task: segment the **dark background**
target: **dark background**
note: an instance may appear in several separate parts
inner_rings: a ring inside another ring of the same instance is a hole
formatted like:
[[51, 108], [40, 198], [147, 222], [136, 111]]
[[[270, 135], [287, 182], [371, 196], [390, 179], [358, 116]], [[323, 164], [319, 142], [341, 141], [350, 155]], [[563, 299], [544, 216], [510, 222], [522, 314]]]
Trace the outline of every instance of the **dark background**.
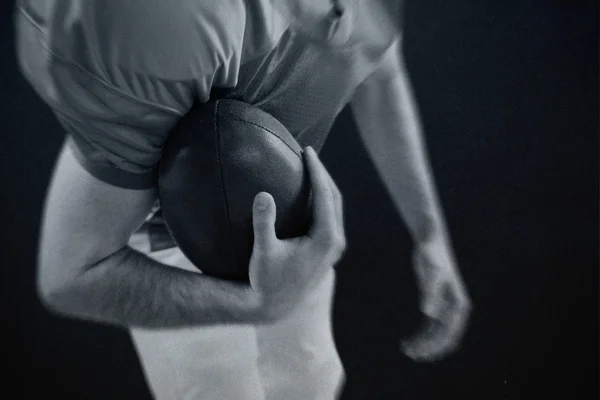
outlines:
[[[519, 1], [416, 0], [407, 2], [405, 49], [423, 119], [431, 159], [459, 262], [474, 303], [474, 313], [462, 351], [437, 364], [415, 364], [397, 351], [398, 338], [413, 329], [417, 320], [417, 291], [411, 269], [409, 237], [361, 145], [349, 111], [341, 115], [321, 156], [345, 195], [349, 249], [341, 266], [334, 318], [337, 342], [349, 376], [343, 399], [598, 399], [598, 390], [598, 118], [598, 8], [593, 3], [525, 0]], [[34, 262], [43, 197], [63, 134], [56, 120], [20, 75], [14, 57], [11, 2], [1, 2], [0, 95], [0, 196], [2, 208], [1, 296], [4, 309], [0, 314], [7, 339], [3, 340], [4, 394], [15, 388], [18, 398], [56, 395], [62, 399], [145, 399], [149, 396], [132, 346], [124, 330], [56, 318], [43, 309], [34, 294]]]

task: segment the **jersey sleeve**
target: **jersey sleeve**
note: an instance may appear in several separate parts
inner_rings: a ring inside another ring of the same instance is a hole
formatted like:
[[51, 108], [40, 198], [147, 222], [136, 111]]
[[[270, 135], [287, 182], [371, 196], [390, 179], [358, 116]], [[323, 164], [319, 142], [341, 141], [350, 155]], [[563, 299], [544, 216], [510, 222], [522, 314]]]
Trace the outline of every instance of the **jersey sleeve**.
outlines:
[[[110, 0], [52, 1], [20, 0], [15, 15], [17, 58], [22, 74], [45, 103], [49, 105], [59, 122], [66, 131], [66, 139], [81, 165], [97, 179], [116, 186], [132, 189], [150, 188], [156, 184], [156, 173], [162, 150], [170, 131], [196, 100], [207, 101], [212, 87], [235, 85], [235, 57], [224, 58], [224, 44], [210, 41], [202, 32], [210, 33], [210, 27], [193, 25], [197, 20], [186, 15], [184, 9], [168, 14], [166, 9], [152, 9], [144, 2], [133, 0], [126, 2]], [[163, 2], [149, 2], [157, 6], [165, 7]], [[230, 53], [236, 50], [229, 46]]]

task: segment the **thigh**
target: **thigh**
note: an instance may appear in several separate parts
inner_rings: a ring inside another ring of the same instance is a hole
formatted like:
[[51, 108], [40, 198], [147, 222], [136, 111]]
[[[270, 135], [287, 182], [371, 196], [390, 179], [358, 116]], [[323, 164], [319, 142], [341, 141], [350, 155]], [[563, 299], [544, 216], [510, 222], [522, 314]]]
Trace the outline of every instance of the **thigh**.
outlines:
[[273, 400], [284, 398], [290, 400], [334, 400], [344, 380], [344, 370], [334, 342], [331, 318], [333, 297], [335, 285], [335, 274], [333, 268], [331, 272], [313, 294], [289, 317], [274, 324], [257, 327], [258, 369], [264, 383], [266, 399]]
[[132, 329], [131, 334], [148, 385], [156, 400], [195, 400], [199, 399], [264, 400], [261, 382], [257, 369], [257, 356], [254, 330], [249, 328], [222, 326], [218, 327], [171, 330], [150, 330]]
[[[181, 329], [130, 329], [131, 335], [150, 389], [157, 400], [195, 400], [199, 399], [264, 400], [263, 392], [257, 367], [256, 329], [249, 325], [222, 325], [207, 327], [197, 327]], [[200, 273], [178, 248], [174, 248], [150, 253], [147, 235], [137, 233], [130, 239], [130, 246], [167, 265]]]

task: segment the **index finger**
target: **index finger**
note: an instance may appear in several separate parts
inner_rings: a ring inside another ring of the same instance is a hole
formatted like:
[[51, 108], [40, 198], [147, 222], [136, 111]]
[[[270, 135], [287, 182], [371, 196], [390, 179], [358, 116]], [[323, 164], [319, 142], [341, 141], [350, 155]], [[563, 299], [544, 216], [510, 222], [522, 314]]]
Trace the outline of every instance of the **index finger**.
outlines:
[[313, 193], [313, 222], [308, 234], [308, 236], [320, 239], [326, 246], [333, 237], [335, 230], [335, 216], [336, 216], [333, 193], [328, 180], [327, 172], [321, 163], [315, 151], [311, 147], [307, 147], [304, 152], [306, 159], [311, 186]]

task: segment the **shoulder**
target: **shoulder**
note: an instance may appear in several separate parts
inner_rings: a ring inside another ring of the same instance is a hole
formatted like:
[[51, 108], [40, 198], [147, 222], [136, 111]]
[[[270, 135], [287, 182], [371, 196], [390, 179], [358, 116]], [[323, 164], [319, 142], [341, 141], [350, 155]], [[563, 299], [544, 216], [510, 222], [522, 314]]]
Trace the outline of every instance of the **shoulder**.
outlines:
[[373, 48], [382, 49], [386, 49], [403, 34], [404, 17], [403, 19], [404, 4], [404, 0], [375, 0], [367, 2], [360, 0], [344, 0], [353, 6], [353, 41], [367, 44]]

